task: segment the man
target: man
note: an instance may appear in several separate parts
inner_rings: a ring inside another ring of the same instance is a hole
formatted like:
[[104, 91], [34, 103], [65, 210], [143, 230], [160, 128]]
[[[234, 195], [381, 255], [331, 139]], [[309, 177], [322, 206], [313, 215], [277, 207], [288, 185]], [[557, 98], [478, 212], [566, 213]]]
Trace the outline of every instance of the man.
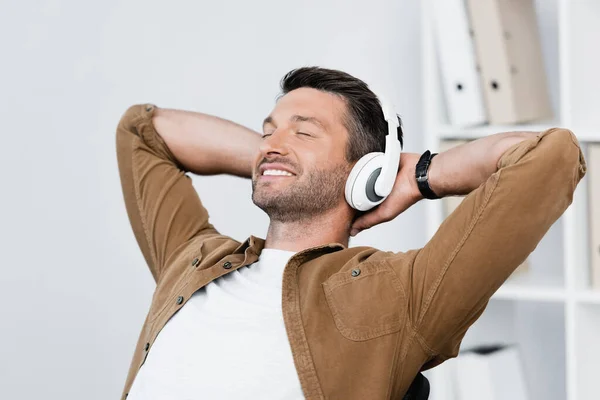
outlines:
[[[466, 195], [464, 202], [445, 221], [425, 247], [404, 252], [384, 252], [368, 246], [348, 248], [349, 235], [390, 220], [424, 197], [415, 179], [415, 166], [421, 154], [403, 153], [392, 193], [378, 206], [362, 215], [346, 203], [343, 187], [353, 164], [366, 153], [383, 150], [387, 126], [377, 99], [363, 82], [341, 71], [312, 67], [290, 71], [282, 80], [282, 95], [264, 122], [262, 135], [226, 120], [203, 114], [139, 105], [128, 108], [117, 128], [118, 161], [126, 206], [135, 236], [157, 285], [134, 355], [122, 398], [141, 399], [401, 399], [417, 373], [456, 356], [465, 331], [482, 314], [490, 297], [534, 249], [543, 236], [571, 203], [574, 190], [587, 169], [576, 137], [567, 129], [552, 129], [542, 132], [506, 132], [479, 139], [433, 157], [428, 173], [428, 185], [436, 196]], [[186, 172], [203, 175], [228, 174], [252, 179], [252, 201], [270, 216], [266, 240], [252, 236], [242, 243], [220, 233], [212, 224]]]

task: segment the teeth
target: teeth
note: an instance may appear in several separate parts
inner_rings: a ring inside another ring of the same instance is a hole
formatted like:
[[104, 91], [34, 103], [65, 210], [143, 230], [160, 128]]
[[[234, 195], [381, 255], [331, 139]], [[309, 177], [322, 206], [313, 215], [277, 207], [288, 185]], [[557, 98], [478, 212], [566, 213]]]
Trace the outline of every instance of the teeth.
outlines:
[[263, 173], [263, 175], [267, 175], [286, 176], [292, 176], [294, 175], [286, 171], [279, 170], [275, 170], [269, 169], [270, 170], [265, 170]]

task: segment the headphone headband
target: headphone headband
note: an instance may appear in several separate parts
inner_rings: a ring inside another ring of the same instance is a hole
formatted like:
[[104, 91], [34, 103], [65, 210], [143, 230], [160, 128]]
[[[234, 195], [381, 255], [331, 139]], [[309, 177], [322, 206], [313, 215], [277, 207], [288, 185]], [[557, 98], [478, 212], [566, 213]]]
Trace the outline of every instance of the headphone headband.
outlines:
[[399, 165], [401, 146], [398, 136], [399, 121], [392, 103], [381, 93], [377, 93], [371, 89], [378, 99], [388, 126], [388, 131], [386, 137], [384, 156], [381, 172], [375, 184], [374, 190], [378, 196], [385, 197], [390, 194], [397, 175]]
[[[376, 93], [371, 89], [378, 99], [383, 112], [384, 118], [387, 121], [389, 129], [388, 130], [388, 134], [392, 133], [391, 131], [392, 127], [397, 130], [399, 126], [399, 122], [394, 108], [391, 102], [388, 101], [383, 95]], [[397, 131], [393, 132], [397, 134]]]

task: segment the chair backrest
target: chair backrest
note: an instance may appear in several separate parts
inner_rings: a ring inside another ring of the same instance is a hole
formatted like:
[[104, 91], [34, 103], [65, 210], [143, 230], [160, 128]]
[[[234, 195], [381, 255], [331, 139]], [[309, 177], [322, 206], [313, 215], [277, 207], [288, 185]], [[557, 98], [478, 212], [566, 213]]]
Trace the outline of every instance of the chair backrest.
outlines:
[[428, 379], [420, 372], [415, 378], [412, 383], [402, 400], [427, 400], [429, 397], [430, 389], [430, 385]]

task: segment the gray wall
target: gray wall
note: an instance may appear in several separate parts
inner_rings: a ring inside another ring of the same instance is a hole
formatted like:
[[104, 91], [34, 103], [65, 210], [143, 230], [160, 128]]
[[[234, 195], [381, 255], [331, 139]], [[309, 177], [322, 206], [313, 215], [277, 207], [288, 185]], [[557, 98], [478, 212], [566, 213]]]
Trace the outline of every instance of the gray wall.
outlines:
[[[291, 2], [278, 0], [236, 1], [101, 1], [50, 0], [44, 1], [4, 2], [0, 16], [0, 47], [2, 54], [0, 81], [0, 121], [2, 125], [0, 235], [3, 272], [0, 276], [0, 399], [112, 399], [120, 395], [136, 340], [150, 302], [154, 284], [132, 234], [122, 199], [115, 153], [115, 126], [128, 105], [149, 101], [163, 107], [191, 109], [219, 115], [256, 129], [272, 108], [282, 74], [300, 65], [318, 65], [343, 69], [368, 80], [387, 83], [390, 94], [405, 122], [405, 151], [422, 152], [418, 2], [405, 0]], [[252, 234], [264, 237], [268, 223], [266, 215], [252, 204], [250, 182], [237, 177], [218, 176], [193, 178], [216, 227], [240, 241]], [[386, 250], [405, 250], [424, 245], [423, 206], [419, 203], [394, 221], [360, 234], [350, 245], [367, 244]]]

